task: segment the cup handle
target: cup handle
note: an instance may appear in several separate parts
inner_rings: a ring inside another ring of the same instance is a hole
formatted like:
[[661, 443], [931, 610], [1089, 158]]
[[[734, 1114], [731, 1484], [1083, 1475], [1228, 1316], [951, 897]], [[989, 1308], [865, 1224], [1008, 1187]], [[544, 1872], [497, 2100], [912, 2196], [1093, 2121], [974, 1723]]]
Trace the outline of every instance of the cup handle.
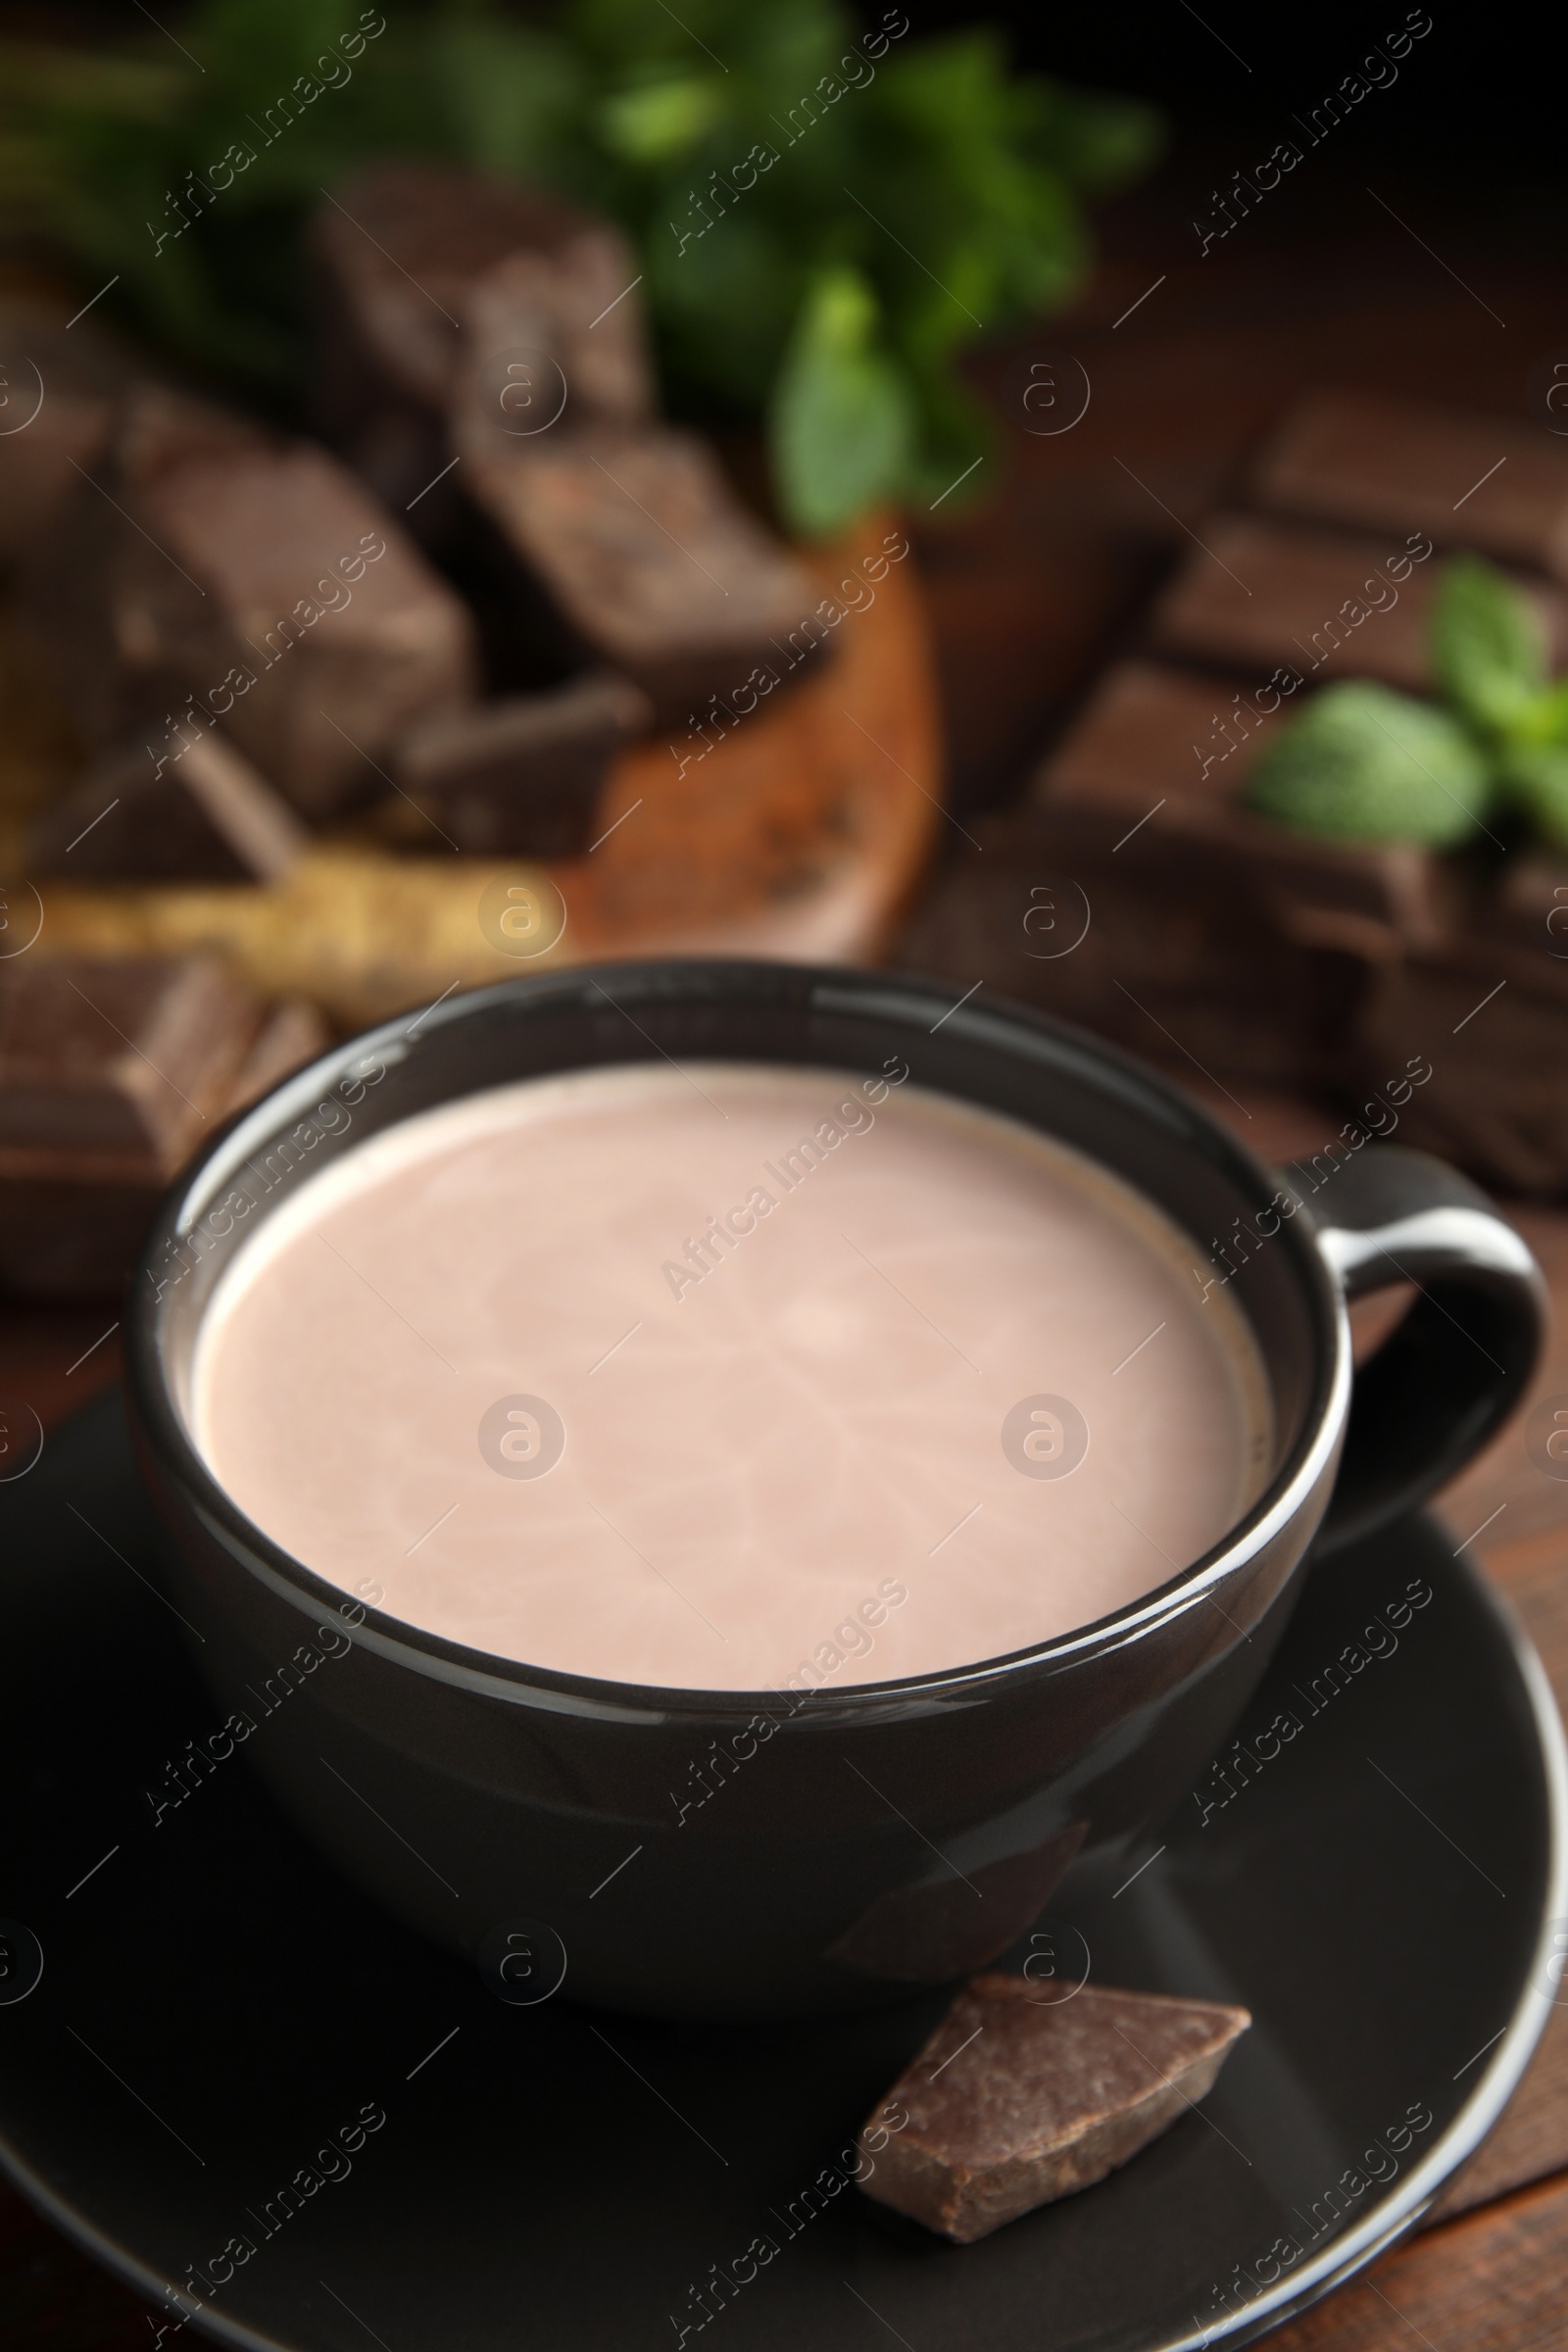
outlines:
[[1319, 1548], [1338, 1548], [1425, 1499], [1478, 1452], [1523, 1397], [1544, 1344], [1547, 1317], [1546, 1284], [1529, 1249], [1476, 1187], [1448, 1165], [1424, 1152], [1379, 1144], [1336, 1171], [1320, 1206], [1309, 1201], [1314, 1180], [1302, 1162], [1289, 1165], [1283, 1176], [1305, 1209], [1319, 1247], [1348, 1301], [1407, 1280], [1419, 1290], [1410, 1311], [1382, 1347], [1356, 1370], [1347, 1436], [1336, 1487], [1317, 1539]]

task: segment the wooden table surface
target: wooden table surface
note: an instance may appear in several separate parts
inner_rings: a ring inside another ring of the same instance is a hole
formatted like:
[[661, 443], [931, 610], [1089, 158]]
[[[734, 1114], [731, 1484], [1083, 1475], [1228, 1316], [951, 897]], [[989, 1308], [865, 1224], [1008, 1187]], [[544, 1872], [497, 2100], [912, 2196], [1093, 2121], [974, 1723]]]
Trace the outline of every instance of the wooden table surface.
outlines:
[[[1404, 185], [1396, 171], [1339, 171], [1315, 162], [1265, 221], [1250, 221], [1211, 257], [1197, 258], [1186, 207], [1166, 179], [1109, 220], [1107, 262], [1080, 310], [1027, 346], [1072, 350], [1089, 369], [1094, 397], [1082, 424], [1055, 440], [1009, 433], [985, 510], [923, 522], [916, 541], [934, 611], [956, 814], [997, 801], [1044, 746], [1268, 419], [1304, 386], [1348, 383], [1492, 407], [1518, 419], [1531, 366], [1568, 338], [1561, 325], [1561, 274], [1529, 254], [1530, 225], [1477, 228], [1468, 186]], [[1272, 2340], [1284, 2352], [1531, 2352], [1568, 2344], [1568, 2012], [1554, 2011], [1539, 2052], [1504, 2118], [1419, 2233]], [[1561, 1700], [1568, 1703], [1568, 1490], [1531, 1465], [1516, 1423], [1443, 1499], [1456, 1544], [1486, 1523], [1474, 1548], [1533, 1633]], [[144, 2311], [7, 2191], [0, 2191], [0, 2342], [8, 2352], [128, 2352], [150, 2341]], [[14, 1313], [0, 1320], [0, 1390], [25, 1396], [50, 1424], [116, 1374], [111, 1309]], [[1560, 1327], [1539, 1390], [1568, 1393], [1568, 1211], [1509, 1209], [1546, 1269]], [[1279, 1158], [1315, 1146], [1338, 1123], [1320, 1105], [1249, 1096], [1248, 1141]], [[976, 370], [1000, 394], [1007, 382], [1005, 353]], [[1362, 183], [1378, 178], [1378, 211]]]

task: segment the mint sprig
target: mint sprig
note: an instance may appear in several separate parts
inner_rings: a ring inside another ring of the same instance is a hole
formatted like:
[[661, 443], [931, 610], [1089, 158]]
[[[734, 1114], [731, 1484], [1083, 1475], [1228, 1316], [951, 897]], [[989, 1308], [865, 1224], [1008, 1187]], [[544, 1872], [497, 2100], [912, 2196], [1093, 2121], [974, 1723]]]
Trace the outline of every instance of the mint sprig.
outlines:
[[1423, 701], [1360, 681], [1329, 686], [1270, 744], [1253, 769], [1246, 799], [1254, 809], [1298, 829], [1340, 839], [1413, 843], [1436, 848], [1459, 847], [1496, 811], [1513, 811], [1548, 840], [1568, 846], [1568, 678], [1549, 679], [1545, 636], [1534, 604], [1502, 573], [1477, 555], [1451, 558], [1442, 572], [1429, 626], [1429, 653], [1439, 701]]

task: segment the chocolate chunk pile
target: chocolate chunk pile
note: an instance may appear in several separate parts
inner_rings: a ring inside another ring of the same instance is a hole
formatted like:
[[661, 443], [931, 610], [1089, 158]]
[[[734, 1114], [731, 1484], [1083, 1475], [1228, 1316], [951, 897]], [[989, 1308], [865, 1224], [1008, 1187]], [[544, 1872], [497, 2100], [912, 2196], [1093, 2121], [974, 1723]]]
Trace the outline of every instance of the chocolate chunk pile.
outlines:
[[[1568, 444], [1508, 421], [1361, 394], [1323, 393], [1303, 400], [1281, 420], [1236, 498], [1209, 518], [1125, 657], [1110, 667], [1033, 780], [1022, 807], [980, 827], [983, 848], [958, 858], [905, 939], [902, 960], [970, 987], [978, 980], [1088, 1024], [1147, 1056], [1266, 1085], [1327, 1089], [1349, 1110], [1418, 1053], [1432, 1067], [1400, 1121], [1400, 1140], [1432, 1147], [1508, 1188], [1550, 1195], [1568, 1188], [1568, 1101], [1555, 1075], [1568, 1026], [1568, 853], [1465, 854], [1298, 833], [1248, 808], [1245, 788], [1258, 754], [1324, 684], [1365, 678], [1416, 695], [1431, 690], [1426, 634], [1437, 575], [1447, 550], [1471, 548], [1504, 566], [1536, 607], [1554, 669], [1568, 667]], [[1054, 954], [1069, 932], [1054, 912], [1073, 884], [1094, 911], [1081, 947]]]
[[[365, 169], [323, 200], [310, 239], [318, 323], [313, 405], [324, 441], [290, 436], [160, 382], [90, 337], [40, 334], [51, 384], [36, 429], [2, 444], [0, 545], [20, 558], [19, 608], [40, 657], [95, 756], [74, 796], [40, 813], [25, 852], [28, 873], [80, 880], [273, 881], [285, 873], [317, 828], [348, 819], [432, 854], [571, 856], [591, 845], [595, 801], [615, 754], [657, 724], [688, 724], [766, 663], [776, 684], [797, 668], [789, 648], [814, 602], [803, 570], [737, 501], [705, 444], [659, 421], [634, 256], [617, 230], [556, 199], [431, 163]], [[32, 325], [0, 312], [7, 351]], [[429, 820], [409, 831], [409, 801]]]
[[[1020, 1976], [986, 1974], [972, 1980], [860, 2134], [869, 2167], [862, 2177], [865, 2193], [960, 2243], [971, 2243], [1034, 2208], [1098, 2181], [1162, 2132], [1210, 2088], [1229, 2051], [1251, 2021], [1244, 2008], [1089, 1984], [1065, 2001]], [[879, 2120], [895, 2110], [906, 2114], [907, 2123], [892, 2135]]]
[[707, 445], [660, 420], [636, 258], [616, 228], [554, 197], [430, 162], [368, 166], [324, 195], [309, 238], [316, 325], [311, 438], [279, 430], [173, 384], [84, 317], [71, 325], [31, 298], [0, 297], [0, 348], [9, 416], [45, 390], [24, 429], [0, 433], [0, 558], [13, 563], [25, 651], [55, 682], [88, 755], [74, 783], [30, 813], [22, 886], [0, 896], [0, 1287], [36, 1296], [91, 1296], [122, 1281], [157, 1195], [220, 1119], [327, 1042], [318, 1016], [301, 1004], [269, 1004], [203, 957], [81, 958], [15, 945], [30, 918], [26, 885], [281, 884], [327, 827], [438, 858], [580, 857], [615, 822], [605, 785], [617, 757], [663, 724], [690, 741], [713, 707], [789, 680], [824, 635], [804, 569], [737, 501]]

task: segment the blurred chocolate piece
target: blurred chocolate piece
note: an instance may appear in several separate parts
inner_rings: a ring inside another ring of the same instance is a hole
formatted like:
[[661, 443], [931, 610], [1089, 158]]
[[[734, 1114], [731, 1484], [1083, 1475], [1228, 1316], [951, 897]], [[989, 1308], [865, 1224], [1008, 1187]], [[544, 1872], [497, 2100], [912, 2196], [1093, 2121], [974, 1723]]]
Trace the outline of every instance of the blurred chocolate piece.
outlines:
[[1544, 432], [1494, 417], [1359, 393], [1326, 392], [1305, 399], [1290, 412], [1257, 465], [1253, 485], [1256, 502], [1274, 511], [1364, 530], [1375, 527], [1400, 534], [1427, 533], [1438, 546], [1464, 546], [1568, 577], [1568, 449]]
[[0, 968], [0, 1284], [20, 1296], [60, 1298], [108, 1296], [124, 1283], [159, 1197], [199, 1141], [230, 1113], [327, 1045], [324, 1025], [313, 1007], [293, 1001], [271, 1006], [206, 958], [39, 956]]
[[[576, 223], [558, 246], [522, 242], [453, 293], [465, 334], [451, 355], [443, 404], [449, 411], [478, 355], [495, 419], [505, 431], [530, 436], [569, 411], [571, 424], [594, 421], [634, 427], [654, 420], [656, 405], [631, 251], [615, 230], [571, 215]], [[556, 217], [563, 211], [553, 200], [523, 199], [525, 210]]]
[[440, 714], [410, 731], [396, 749], [396, 771], [402, 790], [466, 852], [483, 856], [516, 854], [558, 858], [577, 855], [588, 846], [596, 802], [613, 756], [652, 724], [653, 709], [640, 689], [612, 673], [594, 673], [543, 694], [504, 698]]
[[472, 621], [457, 597], [357, 479], [319, 448], [280, 438], [211, 406], [145, 389], [132, 393], [104, 465], [79, 484], [25, 578], [25, 609], [84, 728], [107, 742], [138, 733], [151, 744], [151, 762], [173, 758], [194, 730], [220, 722], [234, 744], [298, 809], [318, 818], [382, 790], [375, 764], [395, 735], [416, 715], [471, 692], [475, 665]]
[[133, 359], [87, 319], [67, 328], [67, 310], [36, 298], [0, 294], [0, 562], [11, 562], [32, 546], [62, 500], [78, 485], [76, 466], [92, 468], [109, 442], [119, 402], [137, 368]]
[[[972, 2243], [1040, 2205], [1088, 2186], [1130, 2159], [1208, 2091], [1233, 2044], [1251, 2023], [1242, 2007], [1085, 1984], [1070, 2000], [1020, 1976], [981, 1975], [964, 1990], [863, 2130], [858, 2143], [868, 2162], [860, 2182], [866, 2194], [959, 2243]], [[909, 2120], [895, 2132], [878, 2120], [896, 2105]]]
[[[897, 956], [901, 966], [949, 979], [956, 996], [976, 983], [1095, 1030], [1146, 1057], [1191, 1076], [1195, 1071], [1277, 1087], [1320, 1085], [1335, 1063], [1367, 975], [1363, 938], [1397, 944], [1392, 929], [1351, 907], [1336, 911], [1294, 894], [1303, 880], [1315, 893], [1325, 874], [1315, 850], [1281, 828], [1266, 827], [1263, 858], [1237, 837], [1242, 821], [1195, 814], [1145, 825], [1115, 849], [1102, 813], [1061, 807], [984, 821], [977, 848], [956, 854], [905, 932]], [[1347, 897], [1360, 894], [1362, 876], [1351, 868]]]
[[[1256, 672], [1258, 677], [1317, 684], [1344, 677], [1372, 678], [1413, 695], [1433, 692], [1428, 654], [1430, 609], [1442, 564], [1429, 556], [1419, 562], [1402, 541], [1365, 539], [1293, 528], [1250, 516], [1219, 516], [1204, 527], [1205, 550], [1195, 551], [1157, 604], [1152, 618], [1152, 642], [1160, 651]], [[1552, 588], [1520, 581], [1542, 619], [1553, 671], [1568, 662], [1568, 599]], [[1416, 533], [1418, 548], [1432, 541]]]
[[[617, 230], [553, 196], [434, 163], [405, 161], [373, 164], [337, 188], [316, 217], [311, 233], [319, 323], [317, 412], [323, 431], [399, 514], [448, 463], [445, 416], [458, 362], [460, 321], [474, 291], [493, 274], [510, 310], [498, 400], [507, 387], [506, 362], [534, 352], [560, 368], [573, 415], [636, 422], [653, 413], [653, 384], [631, 250]], [[415, 508], [415, 528], [438, 524], [448, 493], [434, 492]]]
[[89, 1162], [74, 1171], [56, 1164], [43, 1175], [30, 1174], [0, 1147], [0, 1294], [29, 1300], [63, 1302], [112, 1298], [122, 1291], [136, 1263], [141, 1244], [166, 1184], [162, 1179], [99, 1169]]
[[1399, 1139], [1456, 1160], [1492, 1185], [1545, 1200], [1568, 1192], [1568, 1098], [1560, 1073], [1568, 1033], [1568, 966], [1544, 939], [1540, 946], [1514, 949], [1481, 937], [1399, 957], [1372, 960], [1358, 1020], [1338, 1077], [1372, 1087], [1415, 1052], [1429, 1062], [1432, 1073], [1401, 1109]]
[[1492, 889], [1478, 906], [1474, 929], [1501, 944], [1548, 956], [1568, 968], [1568, 849], [1546, 847], [1534, 852], [1519, 850], [1509, 856]]
[[262, 1003], [207, 957], [162, 958], [39, 956], [17, 959], [0, 973], [0, 1150], [119, 1155], [160, 1172], [177, 1166], [214, 1114], [221, 1109], [262, 1021]]
[[1249, 895], [1284, 906], [1316, 907], [1370, 916], [1414, 941], [1433, 941], [1453, 929], [1461, 887], [1447, 863], [1414, 845], [1347, 842], [1291, 830], [1241, 806], [1247, 779], [1260, 748], [1305, 699], [1272, 688], [1261, 712], [1256, 695], [1158, 665], [1129, 661], [1108, 671], [1082, 714], [1040, 771], [1028, 805], [1037, 822], [1027, 853], [1033, 858], [1058, 822], [1071, 816], [1073, 856], [1093, 855], [1103, 894], [1146, 869], [1160, 841], [1179, 828], [1191, 845], [1211, 839]]
[[171, 469], [177, 469], [196, 458], [245, 454], [281, 447], [279, 436], [250, 416], [192, 394], [154, 382], [133, 386], [119, 415], [109, 459], [123, 485], [138, 490], [152, 487]]
[[99, 763], [84, 783], [36, 817], [27, 837], [24, 862], [29, 874], [81, 880], [277, 881], [290, 871], [310, 838], [287, 803], [220, 733], [204, 731], [194, 721], [186, 745], [155, 766], [144, 746], [125, 747]]
[[265, 1013], [262, 1024], [232, 1082], [225, 1109], [230, 1113], [250, 1104], [285, 1077], [325, 1053], [331, 1040], [327, 1025], [318, 1008], [304, 999], [284, 999], [273, 1004]]
[[1260, 711], [1251, 693], [1167, 665], [1129, 660], [1107, 669], [1079, 715], [1040, 770], [1030, 790], [1030, 805], [1042, 808], [1064, 803], [1116, 819], [1118, 837], [1130, 825], [1176, 802], [1189, 808], [1225, 807], [1239, 801], [1255, 755], [1271, 729], [1297, 706], [1275, 689], [1267, 697], [1273, 708]]
[[519, 600], [524, 606], [541, 591], [566, 624], [580, 659], [600, 661], [629, 675], [648, 695], [660, 723], [684, 721], [710, 698], [759, 693], [753, 670], [765, 670], [776, 685], [796, 674], [829, 633], [814, 613], [817, 597], [802, 567], [738, 504], [706, 443], [669, 427], [623, 428], [596, 424], [516, 437], [492, 416], [486, 365], [476, 352], [456, 425], [465, 488], [515, 567]]

